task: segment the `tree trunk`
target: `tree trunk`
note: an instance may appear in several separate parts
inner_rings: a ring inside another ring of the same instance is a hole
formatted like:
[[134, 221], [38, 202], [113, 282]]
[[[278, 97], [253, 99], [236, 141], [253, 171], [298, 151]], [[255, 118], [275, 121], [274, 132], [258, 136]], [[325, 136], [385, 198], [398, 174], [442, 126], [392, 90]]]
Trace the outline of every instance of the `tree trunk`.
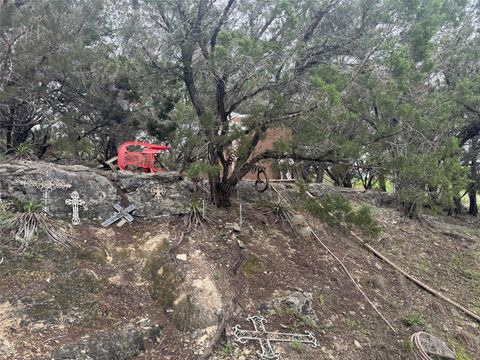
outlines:
[[212, 170], [220, 164], [220, 161], [215, 144], [210, 143], [208, 147], [209, 163], [212, 168], [208, 176], [209, 180], [210, 192], [211, 201], [215, 206], [223, 208], [230, 206], [230, 199], [231, 193], [234, 189], [234, 185], [230, 187], [227, 179], [221, 180], [220, 174], [216, 171]]
[[380, 174], [378, 175], [378, 179], [379, 189], [384, 192], [386, 192], [387, 191], [386, 186], [386, 180], [384, 174]]
[[325, 169], [327, 168], [327, 164], [325, 163], [320, 163], [317, 165], [316, 172], [316, 183], [323, 183], [324, 179]]
[[454, 206], [454, 211], [456, 215], [460, 215], [462, 212], [462, 205], [460, 196], [456, 196], [453, 198]]
[[477, 197], [477, 165], [476, 160], [473, 160], [470, 166], [470, 174], [472, 183], [471, 184], [468, 191], [469, 201], [469, 214], [473, 216], [477, 216], [478, 212]]
[[117, 143], [116, 138], [114, 135], [110, 135], [109, 134], [107, 143], [106, 145], [104, 154], [105, 160], [108, 160], [112, 158], [113, 157], [117, 156], [118, 151], [117, 148]]

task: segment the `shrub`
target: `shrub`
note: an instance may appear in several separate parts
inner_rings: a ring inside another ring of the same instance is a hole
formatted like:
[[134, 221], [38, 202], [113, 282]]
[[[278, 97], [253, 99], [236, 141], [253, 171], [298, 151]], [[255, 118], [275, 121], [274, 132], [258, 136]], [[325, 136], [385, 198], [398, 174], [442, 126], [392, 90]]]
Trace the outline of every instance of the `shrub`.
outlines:
[[344, 225], [356, 227], [366, 236], [376, 237], [380, 234], [381, 230], [377, 222], [373, 219], [370, 208], [367, 206], [361, 206], [358, 210], [354, 209], [348, 200], [341, 196], [326, 196], [320, 200], [313, 198], [307, 198], [305, 204], [307, 211], [314, 216], [331, 225]]

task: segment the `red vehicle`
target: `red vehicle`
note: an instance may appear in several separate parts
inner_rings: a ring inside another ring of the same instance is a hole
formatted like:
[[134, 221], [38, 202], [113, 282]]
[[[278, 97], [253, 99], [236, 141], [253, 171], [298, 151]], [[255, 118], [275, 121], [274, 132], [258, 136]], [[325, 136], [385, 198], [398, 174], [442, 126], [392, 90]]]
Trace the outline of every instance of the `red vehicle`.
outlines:
[[156, 166], [156, 155], [163, 151], [167, 151], [172, 149], [171, 147], [141, 142], [125, 142], [120, 147], [118, 151], [118, 157], [117, 161], [118, 167], [122, 170], [127, 170], [127, 167], [136, 167], [145, 172], [157, 173], [166, 171], [163, 166]]

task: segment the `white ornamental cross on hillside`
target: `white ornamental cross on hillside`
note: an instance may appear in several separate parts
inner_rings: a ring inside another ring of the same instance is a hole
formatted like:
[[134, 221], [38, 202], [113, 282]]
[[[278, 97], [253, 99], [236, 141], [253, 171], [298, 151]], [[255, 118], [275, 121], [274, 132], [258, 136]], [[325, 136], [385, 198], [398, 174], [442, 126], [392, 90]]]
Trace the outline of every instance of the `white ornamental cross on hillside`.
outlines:
[[43, 192], [42, 199], [43, 211], [48, 214], [49, 208], [49, 196], [52, 191], [57, 189], [61, 189], [65, 190], [70, 188], [72, 184], [68, 184], [62, 181], [52, 179], [51, 173], [47, 171], [45, 179], [34, 180], [30, 179], [26, 180], [20, 180], [16, 182], [25, 187], [33, 187], [38, 189]]
[[71, 193], [71, 198], [65, 200], [65, 203], [72, 206], [72, 224], [75, 225], [79, 225], [80, 223], [79, 210], [79, 206], [83, 206], [85, 205], [85, 201], [80, 199], [79, 194], [76, 190]]
[[266, 320], [262, 317], [258, 316], [250, 316], [248, 318], [253, 324], [255, 330], [242, 330], [239, 325], [235, 326], [233, 334], [238, 342], [245, 344], [249, 340], [255, 340], [259, 342], [261, 348], [261, 352], [257, 350], [257, 354], [263, 359], [279, 359], [280, 357], [272, 348], [271, 342], [292, 342], [309, 344], [313, 347], [317, 347], [317, 341], [313, 333], [309, 332], [302, 334], [271, 332], [266, 331], [264, 324]]

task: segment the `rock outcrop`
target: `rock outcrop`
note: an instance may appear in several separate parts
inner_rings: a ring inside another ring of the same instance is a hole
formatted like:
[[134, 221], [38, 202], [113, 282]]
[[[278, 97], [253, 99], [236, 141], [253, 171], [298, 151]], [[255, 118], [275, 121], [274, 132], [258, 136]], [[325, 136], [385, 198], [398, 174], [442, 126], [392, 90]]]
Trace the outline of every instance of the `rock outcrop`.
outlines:
[[[24, 203], [33, 201], [39, 203], [44, 202], [42, 188], [52, 186], [48, 196], [48, 206], [50, 215], [61, 218], [67, 218], [71, 216], [72, 207], [66, 204], [65, 200], [70, 198], [72, 191], [78, 191], [81, 200], [85, 201], [86, 209], [80, 206], [79, 213], [81, 219], [100, 220], [110, 212], [112, 204], [119, 202], [120, 198], [114, 185], [105, 177], [98, 174], [91, 169], [81, 165], [68, 166], [54, 165], [42, 162], [32, 162], [26, 161], [13, 164], [7, 163], [0, 164], [0, 191], [4, 200]], [[68, 185], [60, 188], [56, 185]]]
[[89, 359], [104, 360], [116, 359], [121, 360], [129, 360], [134, 358], [145, 350], [145, 340], [150, 339], [154, 341], [161, 335], [161, 329], [158, 325], [147, 324], [140, 327], [131, 324], [127, 324], [116, 330], [112, 331], [106, 331], [95, 334], [95, 336], [88, 336], [72, 344], [66, 345], [55, 349], [49, 359], [56, 360], [85, 360]]
[[73, 191], [78, 192], [80, 199], [86, 203], [78, 208], [81, 220], [93, 220], [102, 221], [111, 216], [115, 211], [111, 206], [116, 203], [129, 204], [135, 204], [136, 208], [134, 215], [145, 218], [152, 218], [185, 213], [189, 207], [194, 188], [192, 183], [181, 178], [178, 173], [171, 172], [162, 174], [146, 174], [130, 172], [102, 173], [94, 169], [78, 165], [67, 166], [61, 165], [54, 165], [49, 163], [24, 161], [16, 163], [0, 163], [0, 199], [20, 203], [33, 202], [45, 204], [45, 189], [48, 188], [48, 212], [51, 216], [68, 219], [72, 216], [72, 206], [65, 203], [66, 199], [70, 198]]
[[134, 203], [136, 207], [135, 215], [140, 217], [151, 218], [186, 213], [191, 201], [192, 195], [194, 191], [194, 187], [192, 182], [182, 179], [178, 173], [174, 172], [146, 174], [127, 172], [119, 172], [116, 176], [116, 181], [120, 189], [124, 192], [129, 203]]

